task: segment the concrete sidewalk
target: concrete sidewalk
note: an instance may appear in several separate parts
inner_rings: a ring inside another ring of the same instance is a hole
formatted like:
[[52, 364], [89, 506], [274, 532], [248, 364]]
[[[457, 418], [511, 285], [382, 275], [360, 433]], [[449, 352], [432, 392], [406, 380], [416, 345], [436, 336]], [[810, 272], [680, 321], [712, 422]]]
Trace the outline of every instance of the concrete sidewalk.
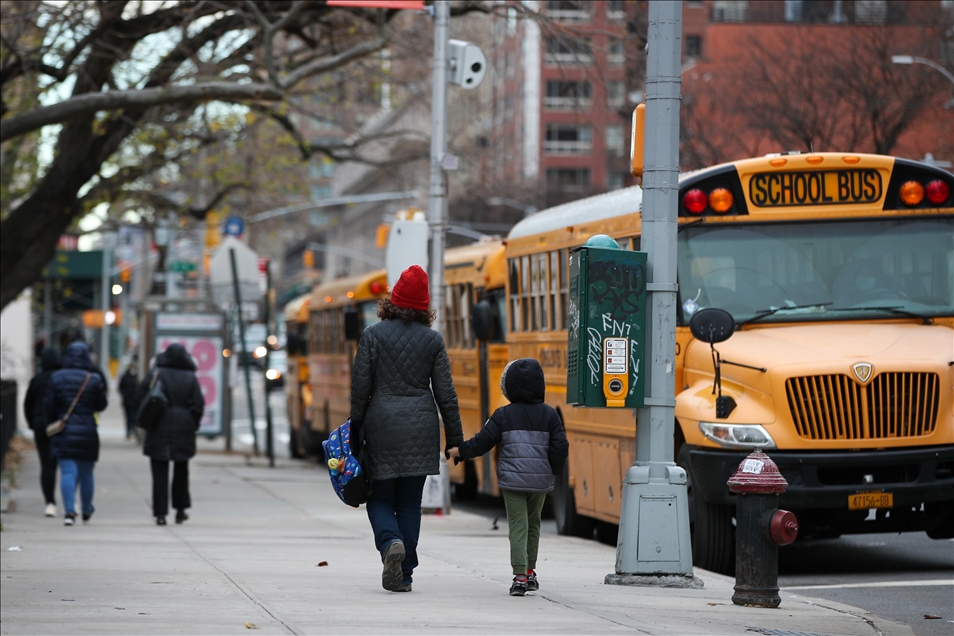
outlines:
[[236, 634], [257, 630], [263, 634], [569, 633], [710, 634], [829, 634], [836, 635], [913, 634], [910, 628], [856, 608], [782, 592], [782, 607], [773, 610], [737, 607], [731, 603], [733, 579], [696, 569], [706, 585], [702, 591], [608, 586], [601, 583], [616, 561], [614, 548], [583, 539], [546, 535], [541, 538], [540, 591], [521, 598], [507, 596], [511, 579], [506, 524], [494, 531], [486, 518], [455, 510], [449, 515], [424, 517], [413, 593], [396, 595], [380, 588], [381, 566], [365, 512], [342, 505], [333, 494], [326, 471], [316, 464], [280, 459], [272, 470], [264, 459], [204, 450], [190, 463], [193, 506], [186, 524], [157, 527], [151, 516], [149, 463], [134, 442], [123, 440], [121, 425], [112, 407], [102, 419], [103, 449], [96, 471], [95, 515], [87, 526], [63, 527], [62, 518], [43, 518], [36, 454], [25, 454], [14, 498], [17, 512], [3, 515], [0, 601], [2, 634]]

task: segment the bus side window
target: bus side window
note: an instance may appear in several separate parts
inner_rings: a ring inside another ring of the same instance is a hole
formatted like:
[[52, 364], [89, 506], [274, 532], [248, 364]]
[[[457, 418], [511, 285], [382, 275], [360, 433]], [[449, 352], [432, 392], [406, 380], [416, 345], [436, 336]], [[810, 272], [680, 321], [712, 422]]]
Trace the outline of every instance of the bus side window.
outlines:
[[568, 324], [568, 253], [566, 249], [559, 249], [560, 271], [560, 313], [562, 317], [562, 325], [565, 330]]
[[519, 295], [520, 291], [519, 278], [519, 259], [510, 259], [509, 267], [510, 266], [509, 288], [510, 298], [510, 332], [518, 332], [522, 330], [519, 327], [520, 308]]

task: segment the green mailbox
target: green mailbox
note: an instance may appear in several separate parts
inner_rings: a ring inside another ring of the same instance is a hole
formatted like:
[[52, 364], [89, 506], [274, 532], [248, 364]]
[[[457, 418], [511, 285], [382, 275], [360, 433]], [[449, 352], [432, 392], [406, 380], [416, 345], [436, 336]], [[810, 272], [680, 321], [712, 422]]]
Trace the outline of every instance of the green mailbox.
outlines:
[[640, 408], [644, 406], [647, 258], [646, 253], [621, 249], [613, 239], [605, 235], [596, 235], [570, 253], [569, 262], [568, 350], [567, 371], [567, 402], [575, 406], [621, 408]]

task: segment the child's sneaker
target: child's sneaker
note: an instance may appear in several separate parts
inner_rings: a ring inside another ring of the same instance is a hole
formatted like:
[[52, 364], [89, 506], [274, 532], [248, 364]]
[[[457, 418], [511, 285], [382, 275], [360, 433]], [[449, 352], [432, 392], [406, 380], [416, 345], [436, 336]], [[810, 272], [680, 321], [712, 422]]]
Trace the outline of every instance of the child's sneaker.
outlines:
[[514, 577], [512, 585], [511, 585], [509, 594], [512, 596], [524, 596], [528, 589], [528, 580], [526, 575], [518, 575]]
[[529, 570], [527, 574], [527, 591], [539, 591], [539, 586], [537, 576], [534, 570]]

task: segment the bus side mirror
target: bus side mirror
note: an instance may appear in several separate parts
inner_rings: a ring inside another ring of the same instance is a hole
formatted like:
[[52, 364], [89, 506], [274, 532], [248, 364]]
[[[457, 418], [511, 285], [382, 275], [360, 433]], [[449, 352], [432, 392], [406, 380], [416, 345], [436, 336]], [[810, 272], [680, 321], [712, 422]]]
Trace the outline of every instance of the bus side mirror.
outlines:
[[[721, 379], [721, 368], [722, 360], [718, 351], [714, 349], [714, 344], [727, 340], [734, 333], [735, 323], [733, 316], [727, 311], [717, 308], [706, 308], [696, 313], [690, 320], [690, 331], [695, 338], [701, 341], [709, 343], [713, 361], [714, 371], [714, 380], [713, 393], [717, 394], [716, 403], [716, 419], [726, 419], [736, 407], [736, 403], [732, 397], [722, 395]], [[734, 364], [727, 361], [726, 364]]]
[[299, 351], [299, 339], [297, 333], [293, 332], [288, 332], [286, 339], [286, 350], [288, 355], [293, 356], [298, 355]]
[[473, 306], [471, 323], [473, 333], [478, 340], [487, 341], [491, 339], [493, 335], [493, 315], [492, 306], [490, 302], [486, 300], [481, 300]]
[[355, 341], [359, 340], [362, 333], [360, 315], [357, 311], [353, 310], [344, 312], [344, 319], [345, 339]]
[[717, 308], [705, 308], [693, 315], [690, 321], [690, 331], [695, 338], [711, 345], [725, 341], [734, 333], [735, 323], [733, 316], [725, 310]]

